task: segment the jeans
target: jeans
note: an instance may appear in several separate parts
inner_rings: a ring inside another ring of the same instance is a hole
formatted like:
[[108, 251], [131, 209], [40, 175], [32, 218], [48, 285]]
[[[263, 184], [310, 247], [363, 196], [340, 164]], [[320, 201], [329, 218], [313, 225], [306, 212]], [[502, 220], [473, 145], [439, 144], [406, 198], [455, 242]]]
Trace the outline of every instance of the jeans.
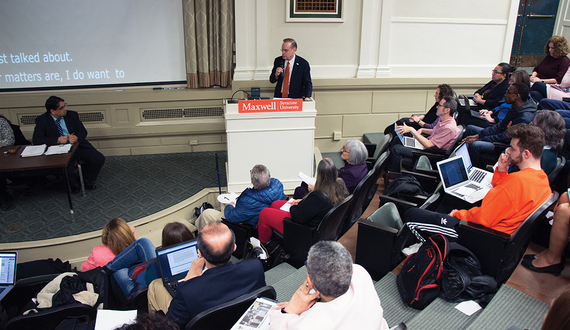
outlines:
[[149, 239], [143, 237], [134, 242], [112, 260], [105, 266], [111, 271], [113, 271], [113, 276], [126, 296], [129, 297], [134, 293], [135, 283], [130, 278], [128, 272], [131, 265], [149, 260], [156, 257], [156, 251], [154, 246]]
[[541, 109], [548, 110], [560, 110], [558, 109], [566, 110], [570, 110], [570, 103], [558, 100], [549, 99], [545, 98], [546, 99], [542, 99], [539, 103]]
[[[479, 162], [482, 154], [494, 154], [494, 146], [492, 142], [483, 141], [479, 140], [475, 140], [469, 147], [469, 152], [471, 160], [473, 166], [479, 167], [480, 166]], [[466, 135], [469, 136], [473, 135], [478, 134], [483, 130], [483, 128], [471, 125], [469, 125], [466, 130]]]
[[540, 82], [536, 82], [532, 85], [531, 90], [531, 95], [533, 99], [537, 102], [540, 102], [542, 99], [547, 97], [547, 88], [545, 83]]

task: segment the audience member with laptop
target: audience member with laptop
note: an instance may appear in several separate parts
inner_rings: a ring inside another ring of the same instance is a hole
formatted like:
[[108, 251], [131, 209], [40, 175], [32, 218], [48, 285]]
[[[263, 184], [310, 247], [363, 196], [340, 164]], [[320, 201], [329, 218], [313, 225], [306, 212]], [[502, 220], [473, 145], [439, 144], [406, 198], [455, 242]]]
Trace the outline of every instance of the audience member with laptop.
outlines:
[[[401, 126], [397, 126], [395, 129], [399, 139], [393, 139], [390, 148], [391, 152], [387, 162], [387, 171], [396, 172], [400, 172], [400, 161], [402, 157], [412, 158], [412, 149], [434, 149], [447, 150], [451, 145], [459, 133], [459, 129], [453, 116], [457, 108], [457, 102], [453, 96], [446, 96], [441, 99], [437, 108], [437, 118], [433, 125], [432, 129], [422, 128], [418, 130], [405, 124]], [[404, 134], [409, 133], [413, 136], [407, 143]], [[421, 133], [430, 135], [426, 138]]]
[[[154, 280], [149, 286], [148, 294], [149, 312], [163, 311], [167, 317], [175, 322], [182, 328], [197, 314], [207, 309], [231, 300], [265, 286], [265, 277], [263, 267], [259, 259], [247, 259], [235, 264], [231, 263], [230, 258], [236, 247], [234, 234], [226, 225], [220, 222], [214, 222], [205, 226], [199, 234], [197, 241], [196, 259], [192, 261], [188, 271], [178, 287], [174, 296], [165, 288], [164, 281], [168, 275], [162, 274], [162, 279]], [[162, 262], [164, 258], [159, 257], [161, 272], [165, 271]], [[179, 254], [174, 254], [169, 259], [182, 259]], [[182, 252], [183, 255], [192, 256], [192, 251]]]
[[[501, 154], [497, 168], [494, 173], [492, 181], [493, 188], [486, 195], [483, 199], [480, 207], [473, 207], [467, 210], [443, 210], [439, 208], [437, 212], [420, 209], [409, 209], [404, 215], [404, 222], [411, 222], [413, 227], [431, 233], [441, 233], [452, 239], [458, 238], [453, 228], [462, 220], [480, 224], [492, 229], [511, 235], [524, 220], [545, 201], [549, 198], [551, 191], [547, 177], [540, 165], [540, 161], [544, 144], [544, 132], [538, 127], [527, 124], [518, 124], [507, 129], [506, 133], [511, 139], [510, 147], [505, 154]], [[509, 164], [518, 165], [521, 171], [513, 173], [507, 173]]]

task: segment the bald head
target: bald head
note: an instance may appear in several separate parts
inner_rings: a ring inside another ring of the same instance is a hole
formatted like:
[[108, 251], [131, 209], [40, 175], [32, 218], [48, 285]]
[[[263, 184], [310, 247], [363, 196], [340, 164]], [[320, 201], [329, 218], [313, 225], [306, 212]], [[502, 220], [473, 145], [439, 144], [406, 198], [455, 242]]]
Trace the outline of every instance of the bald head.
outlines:
[[198, 248], [207, 262], [215, 266], [220, 266], [228, 263], [235, 248], [235, 238], [234, 234], [226, 225], [221, 222], [214, 222], [205, 226], [200, 233], [198, 237]]

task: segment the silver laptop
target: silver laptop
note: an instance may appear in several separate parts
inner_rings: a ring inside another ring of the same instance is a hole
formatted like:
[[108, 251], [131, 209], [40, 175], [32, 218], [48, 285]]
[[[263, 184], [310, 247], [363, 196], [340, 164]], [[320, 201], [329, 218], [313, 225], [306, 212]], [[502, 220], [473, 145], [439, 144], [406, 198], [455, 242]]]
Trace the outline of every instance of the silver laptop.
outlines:
[[183, 281], [190, 268], [191, 262], [198, 258], [197, 249], [197, 240], [193, 239], [176, 245], [165, 248], [157, 249], [156, 252], [158, 260], [160, 275], [163, 281], [164, 286], [173, 298], [179, 285]]
[[18, 252], [0, 252], [0, 300], [2, 300], [10, 290], [14, 287], [16, 279], [17, 253]]
[[484, 184], [470, 180], [466, 168], [464, 161], [462, 156], [456, 156], [436, 163], [443, 184], [444, 190], [447, 194], [457, 197], [470, 203], [474, 203], [482, 199], [492, 187], [490, 184]]
[[424, 149], [424, 147], [419, 141], [412, 137], [408, 137], [398, 132], [396, 123], [394, 123], [394, 129], [402, 144], [403, 145], [407, 147], [419, 149]]
[[486, 185], [492, 186], [491, 182], [492, 182], [493, 173], [476, 167], [473, 167], [468, 150], [467, 143], [463, 143], [455, 150], [455, 156], [460, 156], [462, 157], [470, 180]]

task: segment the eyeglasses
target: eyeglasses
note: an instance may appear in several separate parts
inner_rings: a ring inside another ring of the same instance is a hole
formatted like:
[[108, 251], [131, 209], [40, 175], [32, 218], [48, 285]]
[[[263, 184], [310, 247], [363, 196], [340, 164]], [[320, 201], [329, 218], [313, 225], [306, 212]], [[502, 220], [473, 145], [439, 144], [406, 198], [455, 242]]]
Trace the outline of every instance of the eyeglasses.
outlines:
[[496, 74], [503, 74], [503, 72], [500, 72], [496, 70], [492, 70], [493, 73]]
[[507, 94], [513, 94], [518, 95], [518, 92], [512, 92], [508, 90], [504, 93]]
[[281, 52], [287, 52], [291, 51], [291, 49], [280, 49]]
[[341, 152], [345, 153], [343, 152], [349, 153], [348, 149], [343, 148], [342, 147]]
[[66, 106], [69, 104], [65, 103], [64, 104], [62, 107], [59, 107], [55, 110], [62, 110], [68, 107]]

